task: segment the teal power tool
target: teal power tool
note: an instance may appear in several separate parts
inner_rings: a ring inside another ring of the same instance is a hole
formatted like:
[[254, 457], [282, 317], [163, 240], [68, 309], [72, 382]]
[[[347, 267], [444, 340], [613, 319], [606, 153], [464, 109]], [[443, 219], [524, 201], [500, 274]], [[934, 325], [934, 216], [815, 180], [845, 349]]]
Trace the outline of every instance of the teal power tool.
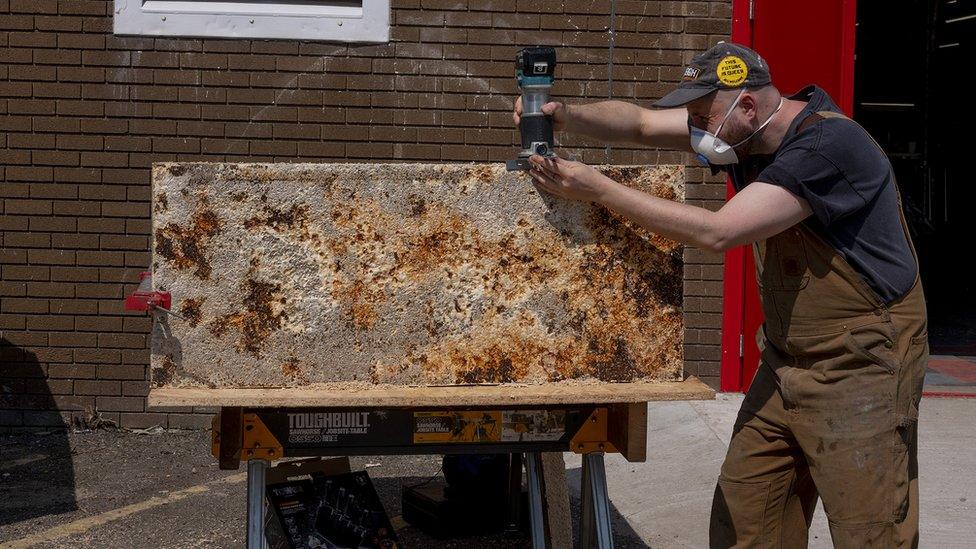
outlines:
[[554, 48], [550, 47], [521, 48], [516, 57], [516, 77], [521, 94], [523, 110], [520, 123], [521, 144], [522, 148], [517, 158], [506, 162], [507, 171], [522, 171], [532, 169], [528, 159], [535, 154], [546, 157], [554, 156], [553, 150], [553, 125], [552, 116], [542, 113], [542, 106], [549, 102], [549, 93], [554, 81], [554, 75], [556, 64], [556, 56]]

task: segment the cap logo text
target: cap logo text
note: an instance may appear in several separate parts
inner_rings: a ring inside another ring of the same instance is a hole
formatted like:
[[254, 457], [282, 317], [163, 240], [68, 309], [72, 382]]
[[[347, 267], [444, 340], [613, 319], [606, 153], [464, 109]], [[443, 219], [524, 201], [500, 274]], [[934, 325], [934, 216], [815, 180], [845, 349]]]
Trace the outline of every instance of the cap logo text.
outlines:
[[745, 62], [739, 57], [730, 55], [723, 58], [718, 64], [716, 70], [719, 81], [730, 87], [738, 87], [744, 83], [748, 75], [748, 69]]

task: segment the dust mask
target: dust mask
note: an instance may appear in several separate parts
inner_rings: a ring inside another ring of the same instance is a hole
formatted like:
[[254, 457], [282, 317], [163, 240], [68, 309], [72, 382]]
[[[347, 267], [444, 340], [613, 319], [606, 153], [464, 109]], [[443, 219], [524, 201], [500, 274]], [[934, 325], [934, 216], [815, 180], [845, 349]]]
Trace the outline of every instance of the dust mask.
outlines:
[[737, 164], [739, 159], [734, 150], [749, 140], [769, 124], [775, 114], [782, 108], [784, 101], [782, 97], [777, 107], [763, 123], [747, 137], [732, 146], [717, 136], [737, 105], [745, 89], [742, 89], [728, 110], [714, 134], [693, 126], [690, 127], [690, 139], [693, 150], [702, 158], [712, 165], [726, 165]]

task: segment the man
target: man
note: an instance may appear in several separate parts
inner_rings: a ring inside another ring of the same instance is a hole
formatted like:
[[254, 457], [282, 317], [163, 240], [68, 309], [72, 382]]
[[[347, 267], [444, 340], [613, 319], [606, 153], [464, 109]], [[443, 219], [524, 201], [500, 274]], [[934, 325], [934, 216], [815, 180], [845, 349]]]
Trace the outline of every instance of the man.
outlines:
[[[917, 546], [918, 510], [916, 426], [925, 365], [928, 354], [926, 313], [915, 253], [906, 227], [891, 166], [883, 152], [861, 127], [845, 117], [822, 89], [812, 85], [786, 98], [771, 84], [768, 66], [754, 50], [723, 42], [694, 58], [677, 89], [657, 102], [653, 111], [616, 100], [577, 106], [551, 102], [542, 109], [553, 116], [556, 129], [600, 138], [695, 152], [716, 171], [727, 171], [738, 193], [716, 212], [657, 198], [616, 183], [587, 165], [558, 158], [532, 157], [534, 183], [539, 189], [569, 199], [596, 202], [616, 211], [651, 231], [714, 253], [753, 243], [765, 321], [758, 338], [762, 351], [760, 367], [740, 410], [713, 500], [710, 533], [712, 547], [804, 547], [817, 496], [822, 498], [836, 548]], [[517, 124], [522, 107], [517, 101], [514, 116]]]

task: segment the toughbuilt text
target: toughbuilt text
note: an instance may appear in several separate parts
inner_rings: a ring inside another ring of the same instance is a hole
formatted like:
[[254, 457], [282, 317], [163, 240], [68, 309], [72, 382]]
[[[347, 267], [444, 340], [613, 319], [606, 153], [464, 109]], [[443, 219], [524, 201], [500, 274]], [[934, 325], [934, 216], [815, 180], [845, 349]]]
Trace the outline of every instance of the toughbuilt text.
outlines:
[[326, 428], [369, 428], [369, 412], [330, 412], [328, 413], [295, 413], [289, 414], [289, 429]]

